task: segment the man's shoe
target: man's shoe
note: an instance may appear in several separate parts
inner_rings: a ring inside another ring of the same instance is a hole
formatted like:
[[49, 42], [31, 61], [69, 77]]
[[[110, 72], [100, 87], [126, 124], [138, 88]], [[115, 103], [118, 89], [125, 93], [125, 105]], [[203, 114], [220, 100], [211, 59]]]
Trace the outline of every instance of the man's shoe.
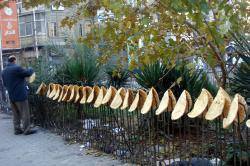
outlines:
[[30, 130], [26, 132], [25, 131], [24, 135], [29, 135], [34, 134], [38, 131], [34, 130]]
[[23, 131], [20, 129], [16, 129], [18, 130], [15, 130], [14, 134], [17, 135], [23, 134]]

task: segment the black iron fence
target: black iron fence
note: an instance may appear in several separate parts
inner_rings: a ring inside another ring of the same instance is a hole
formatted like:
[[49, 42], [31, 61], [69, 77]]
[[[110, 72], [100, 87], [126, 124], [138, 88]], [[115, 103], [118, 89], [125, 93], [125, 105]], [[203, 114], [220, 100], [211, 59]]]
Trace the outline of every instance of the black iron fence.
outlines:
[[249, 130], [244, 123], [234, 123], [227, 129], [223, 129], [222, 124], [222, 119], [218, 118], [213, 121], [206, 121], [203, 117], [192, 119], [188, 118], [186, 115], [180, 119], [175, 121], [171, 121], [171, 112], [164, 112], [159, 115], [155, 115], [155, 109], [146, 114], [142, 114], [138, 111], [130, 112], [126, 110], [122, 110], [118, 109], [114, 110], [104, 105], [98, 108], [94, 108], [91, 104], [77, 104], [65, 102], [57, 102], [43, 96], [31, 95], [29, 100], [31, 109], [36, 123], [44, 127], [52, 129], [61, 134], [67, 140], [72, 140], [83, 143], [86, 148], [93, 148], [106, 153], [114, 155], [117, 158], [124, 161], [141, 165], [193, 165], [197, 166], [228, 165], [241, 166], [250, 165], [250, 157]]

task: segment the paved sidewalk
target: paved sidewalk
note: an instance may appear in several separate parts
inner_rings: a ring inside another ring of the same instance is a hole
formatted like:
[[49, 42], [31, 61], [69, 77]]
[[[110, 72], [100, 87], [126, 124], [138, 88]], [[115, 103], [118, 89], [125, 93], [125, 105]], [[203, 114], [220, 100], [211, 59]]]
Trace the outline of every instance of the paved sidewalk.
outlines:
[[0, 165], [3, 166], [66, 166], [111, 166], [124, 165], [128, 166], [130, 164], [121, 164], [121, 162], [112, 159], [108, 157], [96, 157], [89, 155], [85, 155], [85, 153], [80, 151], [80, 144], [70, 145], [65, 145], [63, 140], [61, 137], [51, 133], [49, 131], [39, 130], [37, 134], [27, 136], [21, 135], [17, 136], [13, 134], [13, 128], [11, 116], [0, 113]]

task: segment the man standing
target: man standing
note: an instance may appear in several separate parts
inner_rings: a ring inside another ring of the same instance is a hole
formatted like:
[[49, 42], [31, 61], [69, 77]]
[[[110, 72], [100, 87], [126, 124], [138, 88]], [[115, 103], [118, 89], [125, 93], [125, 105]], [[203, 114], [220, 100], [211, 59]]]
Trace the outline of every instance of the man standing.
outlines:
[[[13, 112], [14, 132], [15, 135], [22, 134], [27, 135], [35, 133], [37, 131], [31, 130], [30, 129], [30, 115], [28, 101], [28, 91], [27, 84], [25, 78], [30, 76], [33, 74], [33, 70], [31, 68], [27, 69], [25, 69], [20, 66], [16, 64], [16, 57], [12, 55], [8, 59], [8, 63], [7, 67], [3, 70], [2, 75], [3, 83], [4, 85], [7, 89], [9, 96], [11, 104], [12, 112]], [[21, 122], [22, 120], [22, 125], [23, 127], [21, 129]]]

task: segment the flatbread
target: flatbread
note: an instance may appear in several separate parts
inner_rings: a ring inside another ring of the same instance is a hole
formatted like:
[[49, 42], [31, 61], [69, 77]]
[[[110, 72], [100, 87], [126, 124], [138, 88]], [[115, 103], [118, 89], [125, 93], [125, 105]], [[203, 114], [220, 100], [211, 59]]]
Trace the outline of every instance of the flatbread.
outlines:
[[246, 102], [242, 96], [238, 94], [236, 94], [230, 106], [230, 108], [227, 117], [223, 119], [223, 128], [228, 128], [233, 122], [237, 123], [238, 122], [240, 123], [244, 121], [246, 117], [246, 111], [247, 111], [245, 106], [247, 106]]
[[107, 92], [102, 101], [102, 104], [107, 104], [111, 103], [115, 95], [117, 90], [112, 86], [111, 85]]
[[69, 85], [62, 99], [62, 101], [68, 101], [71, 95], [71, 92], [73, 88], [73, 85]]
[[83, 95], [80, 101], [81, 104], [85, 104], [86, 103], [88, 98], [92, 91], [92, 88], [88, 86], [87, 86], [83, 88], [82, 91], [82, 95]]
[[74, 100], [75, 93], [74, 89], [74, 85], [70, 85], [68, 89], [68, 90], [67, 94], [68, 92], [66, 100], [68, 102], [70, 102]]
[[123, 101], [125, 97], [126, 92], [125, 88], [121, 87], [116, 93], [116, 94], [110, 105], [111, 108], [113, 109], [117, 109], [122, 106]]
[[126, 92], [124, 100], [122, 105], [120, 109], [124, 110], [125, 109], [131, 106], [132, 103], [134, 99], [133, 92], [130, 88], [126, 90], [128, 91]]
[[153, 94], [153, 98], [152, 109], [156, 110], [159, 106], [160, 101], [159, 96], [156, 90], [152, 87]]
[[37, 95], [41, 95], [42, 96], [46, 94], [47, 88], [46, 84], [42, 82], [38, 88], [36, 92]]
[[105, 87], [102, 86], [100, 89], [99, 93], [95, 101], [94, 106], [96, 108], [100, 107], [102, 103], [102, 101], [104, 97], [105, 96], [107, 91]]
[[60, 94], [62, 90], [62, 86], [58, 84], [57, 86], [58, 86], [55, 96], [54, 95], [53, 100], [57, 100], [60, 96]]
[[202, 89], [202, 90], [194, 105], [194, 106], [191, 112], [188, 113], [188, 117], [191, 118], [195, 118], [203, 114], [204, 112], [204, 115], [210, 106], [213, 100], [212, 96], [206, 89]]
[[99, 93], [100, 89], [98, 86], [94, 86], [92, 89], [91, 93], [90, 94], [87, 99], [87, 103], [91, 103], [95, 102], [96, 99]]
[[83, 96], [83, 92], [84, 86], [79, 86], [78, 92], [79, 90], [78, 95], [79, 93], [79, 98], [77, 102], [81, 102], [79, 101], [81, 100]]
[[246, 125], [249, 129], [250, 127], [250, 120], [249, 118], [246, 122]]
[[77, 85], [75, 85], [74, 88], [74, 95], [75, 93], [74, 99], [74, 103], [77, 103], [78, 102], [80, 98], [79, 89], [80, 87]]
[[223, 119], [223, 117], [227, 117], [230, 107], [231, 103], [231, 99], [228, 93], [223, 89], [222, 90], [223, 95], [225, 98], [225, 103], [223, 113], [222, 115], [224, 116], [220, 117]]
[[49, 96], [53, 88], [54, 84], [52, 83], [51, 82], [48, 86], [48, 88], [47, 92], [46, 97], [50, 97]]
[[191, 109], [192, 105], [192, 102], [190, 94], [185, 90], [184, 90], [180, 96], [171, 115], [171, 119], [174, 120], [176, 120], [180, 118]]
[[220, 87], [218, 91], [216, 96], [213, 101], [205, 116], [205, 119], [210, 121], [216, 119], [218, 117], [224, 115], [222, 116], [227, 117], [228, 112], [230, 107], [231, 101], [230, 97], [229, 96], [225, 91], [224, 89]]
[[169, 92], [169, 96], [171, 100], [171, 103], [169, 105], [169, 109], [168, 110], [169, 112], [173, 111], [173, 110], [175, 106], [177, 101], [176, 102], [176, 98], [171, 90]]
[[58, 89], [58, 85], [60, 84], [53, 84], [52, 86], [52, 90], [48, 97], [49, 98], [53, 98], [55, 96]]
[[189, 92], [187, 90], [186, 93], [188, 104], [187, 111], [190, 111], [193, 105], [192, 100], [192, 98]]
[[156, 109], [158, 107], [159, 103], [159, 98], [158, 94], [154, 88], [152, 87], [149, 92], [147, 96], [145, 101], [141, 110], [141, 113], [144, 114], [148, 113], [151, 109]]
[[60, 92], [60, 98], [59, 96], [58, 102], [61, 102], [68, 89], [69, 86], [67, 85], [63, 85], [62, 90], [61, 94]]
[[[169, 88], [164, 94], [159, 105], [158, 109], [156, 111], [156, 115], [160, 115], [162, 113], [166, 111], [170, 111], [168, 112], [172, 111], [171, 108], [171, 103], [173, 102], [172, 100], [173, 96], [171, 99], [170, 94], [171, 93], [173, 94], [171, 90]], [[175, 103], [173, 104], [176, 104], [176, 100]]]
[[33, 83], [35, 81], [36, 75], [34, 71], [33, 74], [29, 77], [28, 78], [28, 83]]
[[142, 108], [147, 97], [147, 93], [144, 91], [140, 89], [139, 89], [130, 107], [128, 111], [131, 112], [135, 111], [136, 109], [140, 109], [138, 110], [142, 109]]

